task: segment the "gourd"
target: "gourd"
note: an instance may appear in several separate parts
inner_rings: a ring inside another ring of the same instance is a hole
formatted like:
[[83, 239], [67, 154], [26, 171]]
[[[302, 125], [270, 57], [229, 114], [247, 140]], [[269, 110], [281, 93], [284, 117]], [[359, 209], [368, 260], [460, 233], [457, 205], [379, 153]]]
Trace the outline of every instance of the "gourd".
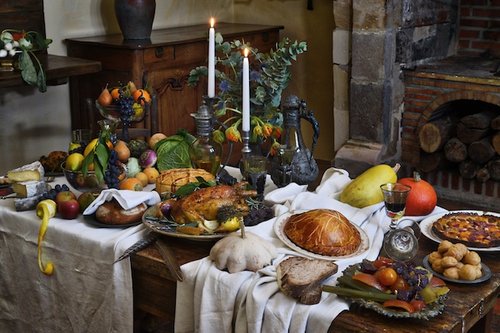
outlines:
[[218, 241], [212, 248], [210, 252], [209, 258], [214, 261], [216, 267], [221, 270], [227, 269], [230, 273], [240, 272], [246, 270], [255, 272], [271, 263], [272, 259], [276, 258], [277, 254], [274, 245], [255, 234], [251, 233], [245, 231], [243, 223], [240, 226], [241, 235], [237, 233], [232, 233]]
[[343, 189], [340, 195], [340, 201], [342, 202], [358, 208], [363, 208], [383, 201], [383, 195], [380, 186], [386, 183], [393, 183], [397, 181], [397, 175], [396, 173], [399, 169], [400, 165], [396, 164], [394, 168], [385, 164], [380, 164], [370, 168], [357, 177]]
[[410, 216], [422, 216], [430, 214], [433, 211], [437, 204], [437, 195], [435, 190], [432, 185], [425, 181], [421, 179], [419, 172], [414, 172], [413, 177], [403, 178], [398, 181], [403, 184], [410, 186], [411, 190], [407, 198], [406, 205], [405, 215]]

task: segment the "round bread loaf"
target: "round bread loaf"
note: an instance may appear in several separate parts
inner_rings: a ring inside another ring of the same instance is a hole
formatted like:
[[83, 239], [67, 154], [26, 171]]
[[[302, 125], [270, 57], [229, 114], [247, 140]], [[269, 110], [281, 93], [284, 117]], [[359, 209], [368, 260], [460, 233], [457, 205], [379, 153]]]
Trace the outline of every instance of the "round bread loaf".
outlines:
[[354, 253], [359, 247], [361, 243], [361, 237], [360, 233], [352, 223], [343, 215], [338, 211], [326, 209], [315, 209], [303, 213], [291, 215], [288, 219], [284, 226], [284, 233], [293, 243], [302, 248], [313, 253], [328, 256], [344, 256]]
[[95, 214], [97, 221], [98, 221], [104, 224], [117, 225], [124, 225], [133, 223], [140, 222], [144, 213], [147, 209], [147, 206], [144, 202], [137, 206], [127, 210], [122, 207], [115, 199], [104, 203], [98, 207]]

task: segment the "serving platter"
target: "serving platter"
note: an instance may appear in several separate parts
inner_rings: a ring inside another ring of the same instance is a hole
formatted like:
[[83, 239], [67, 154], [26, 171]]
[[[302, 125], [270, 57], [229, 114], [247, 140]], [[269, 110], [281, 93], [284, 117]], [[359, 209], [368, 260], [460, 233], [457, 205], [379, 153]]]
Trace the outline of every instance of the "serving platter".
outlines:
[[[427, 320], [431, 318], [435, 317], [442, 313], [445, 307], [444, 303], [448, 295], [444, 295], [440, 297], [439, 296], [439, 300], [427, 305], [423, 310], [416, 312], [411, 313], [390, 308], [385, 307], [380, 303], [375, 301], [367, 300], [360, 298], [343, 297], [350, 300], [354, 304], [359, 306], [363, 308], [370, 309], [384, 316], [392, 318], [409, 318]], [[356, 271], [360, 270], [361, 266], [360, 263], [348, 266], [344, 271], [343, 274], [352, 274]]]
[[464, 284], [475, 284], [480, 283], [486, 281], [490, 279], [492, 275], [492, 273], [488, 266], [481, 262], [481, 266], [483, 274], [480, 278], [473, 280], [462, 280], [449, 278], [441, 274], [436, 272], [433, 270], [431, 265], [428, 260], [428, 254], [423, 260], [423, 266], [437, 277], [445, 281], [450, 282]]
[[[447, 214], [454, 213], [472, 213], [480, 215], [489, 214], [497, 216], [500, 216], [500, 214], [494, 212], [490, 212], [473, 210], [457, 210], [455, 211], [451, 211], [443, 213], [436, 214], [428, 217], [420, 222], [420, 227], [422, 234], [431, 240], [439, 244], [443, 241], [440, 237], [433, 232], [432, 227], [433, 223], [443, 216]], [[500, 246], [487, 248], [469, 247], [468, 245], [468, 249], [479, 252], [491, 252], [500, 251]]]
[[289, 217], [292, 215], [304, 212], [306, 211], [299, 211], [292, 213], [289, 212], [280, 215], [275, 222], [274, 227], [274, 231], [277, 237], [290, 248], [295, 251], [311, 258], [327, 260], [331, 260], [344, 259], [354, 257], [362, 254], [369, 250], [369, 239], [365, 231], [358, 226], [356, 224], [352, 223], [360, 233], [361, 243], [359, 247], [356, 251], [351, 254], [343, 256], [328, 256], [315, 253], [302, 248], [298, 246], [289, 239], [284, 232], [284, 227]]
[[176, 231], [175, 226], [179, 225], [172, 221], [165, 218], [158, 218], [162, 214], [158, 214], [158, 206], [152, 206], [147, 209], [143, 215], [142, 219], [142, 223], [148, 228], [153, 231], [170, 237], [180, 238], [189, 240], [194, 241], [214, 241], [222, 238], [229, 233], [216, 233], [212, 234], [192, 235], [183, 233]]

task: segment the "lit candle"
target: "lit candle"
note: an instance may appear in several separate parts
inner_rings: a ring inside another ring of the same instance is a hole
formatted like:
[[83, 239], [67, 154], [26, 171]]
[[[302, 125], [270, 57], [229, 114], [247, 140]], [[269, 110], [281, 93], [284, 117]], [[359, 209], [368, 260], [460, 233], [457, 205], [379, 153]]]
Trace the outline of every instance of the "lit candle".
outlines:
[[214, 27], [215, 21], [213, 17], [210, 19], [209, 40], [208, 65], [208, 97], [212, 99], [215, 95], [215, 31]]
[[249, 75], [249, 69], [248, 54], [249, 50], [245, 47], [244, 54], [243, 65], [242, 80], [243, 78], [242, 87], [242, 94], [243, 92], [242, 101], [242, 131], [250, 131], [250, 98]]

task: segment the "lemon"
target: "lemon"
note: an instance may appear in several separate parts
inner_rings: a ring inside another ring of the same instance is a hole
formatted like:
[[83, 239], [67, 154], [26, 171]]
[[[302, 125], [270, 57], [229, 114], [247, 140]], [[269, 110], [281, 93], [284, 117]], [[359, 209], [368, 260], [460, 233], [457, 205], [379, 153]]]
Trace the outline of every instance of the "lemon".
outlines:
[[136, 119], [140, 119], [142, 116], [144, 112], [144, 110], [140, 103], [133, 103], [134, 118]]
[[84, 152], [83, 156], [87, 156], [90, 152], [94, 150], [98, 142], [98, 138], [96, 138], [89, 142], [89, 143], [86, 147], [84, 151]]
[[72, 153], [66, 158], [65, 165], [66, 169], [68, 169], [72, 171], [77, 171], [81, 169], [84, 158], [83, 154], [77, 153]]

